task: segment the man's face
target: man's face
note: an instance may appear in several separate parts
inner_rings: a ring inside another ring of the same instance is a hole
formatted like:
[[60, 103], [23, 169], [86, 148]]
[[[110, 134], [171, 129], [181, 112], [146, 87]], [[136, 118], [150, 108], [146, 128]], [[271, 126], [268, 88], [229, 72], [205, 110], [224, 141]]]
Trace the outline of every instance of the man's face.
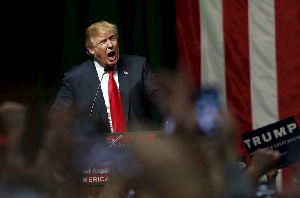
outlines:
[[108, 65], [111, 67], [115, 66], [119, 58], [119, 46], [116, 35], [112, 33], [106, 33], [101, 35], [100, 35], [97, 37], [95, 37], [95, 40], [93, 44], [93, 47], [88, 49], [90, 53], [94, 55], [94, 58], [98, 60], [104, 67], [104, 65]]

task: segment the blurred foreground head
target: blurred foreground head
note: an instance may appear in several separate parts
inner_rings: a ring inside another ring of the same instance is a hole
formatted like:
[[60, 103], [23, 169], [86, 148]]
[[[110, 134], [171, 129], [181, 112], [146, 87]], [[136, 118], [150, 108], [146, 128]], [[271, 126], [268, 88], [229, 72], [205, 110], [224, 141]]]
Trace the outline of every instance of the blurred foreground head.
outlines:
[[25, 133], [26, 129], [26, 125], [27, 107], [23, 104], [11, 101], [7, 101], [2, 103], [0, 107], [0, 118], [2, 123], [3, 133], [5, 136], [5, 140], [4, 144], [5, 144], [6, 161], [9, 165], [7, 166], [11, 168], [16, 167], [22, 168], [24, 166], [26, 166], [24, 156], [25, 158], [22, 148], [22, 143]]

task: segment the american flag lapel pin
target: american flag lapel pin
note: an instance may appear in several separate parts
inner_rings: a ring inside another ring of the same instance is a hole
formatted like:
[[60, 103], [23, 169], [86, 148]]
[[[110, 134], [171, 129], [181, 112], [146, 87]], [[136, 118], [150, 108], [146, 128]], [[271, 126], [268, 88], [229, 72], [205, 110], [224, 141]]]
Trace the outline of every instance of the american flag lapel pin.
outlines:
[[128, 74], [128, 72], [126, 71], [124, 71], [124, 74]]

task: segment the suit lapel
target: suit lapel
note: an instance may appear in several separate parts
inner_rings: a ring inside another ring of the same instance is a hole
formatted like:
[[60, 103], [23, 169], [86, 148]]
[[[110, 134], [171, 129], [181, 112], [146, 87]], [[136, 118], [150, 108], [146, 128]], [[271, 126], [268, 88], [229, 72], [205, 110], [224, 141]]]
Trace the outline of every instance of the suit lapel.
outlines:
[[125, 117], [126, 123], [128, 122], [129, 104], [130, 89], [130, 85], [129, 81], [130, 77], [129, 67], [127, 67], [126, 63], [122, 62], [124, 61], [119, 61], [118, 66], [118, 76], [119, 86], [122, 102], [123, 109]]
[[[88, 86], [90, 88], [90, 92], [92, 97], [92, 100], [94, 104], [92, 115], [96, 113], [100, 114], [102, 119], [106, 124], [108, 128], [110, 128], [107, 114], [106, 107], [102, 91], [100, 86], [99, 88], [100, 82], [94, 63], [92, 58], [91, 61], [89, 61], [86, 67], [86, 71], [85, 75]], [[91, 103], [91, 107], [92, 109], [92, 105]], [[98, 94], [97, 92], [98, 90]], [[96, 95], [97, 93], [97, 97]], [[96, 101], [95, 99], [96, 97]]]

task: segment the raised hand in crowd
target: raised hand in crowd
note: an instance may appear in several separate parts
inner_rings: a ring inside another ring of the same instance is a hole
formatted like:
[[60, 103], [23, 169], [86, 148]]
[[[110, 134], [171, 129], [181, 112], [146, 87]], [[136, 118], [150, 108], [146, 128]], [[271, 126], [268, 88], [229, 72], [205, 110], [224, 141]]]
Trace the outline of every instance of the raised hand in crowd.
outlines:
[[248, 168], [247, 167], [246, 173], [251, 182], [256, 183], [259, 179], [259, 178], [265, 174], [270, 174], [273, 173], [269, 171], [273, 171], [278, 169], [274, 169], [275, 165], [276, 165], [280, 158], [280, 152], [275, 150], [269, 149], [259, 149], [257, 150], [256, 150], [251, 162], [251, 163]]

